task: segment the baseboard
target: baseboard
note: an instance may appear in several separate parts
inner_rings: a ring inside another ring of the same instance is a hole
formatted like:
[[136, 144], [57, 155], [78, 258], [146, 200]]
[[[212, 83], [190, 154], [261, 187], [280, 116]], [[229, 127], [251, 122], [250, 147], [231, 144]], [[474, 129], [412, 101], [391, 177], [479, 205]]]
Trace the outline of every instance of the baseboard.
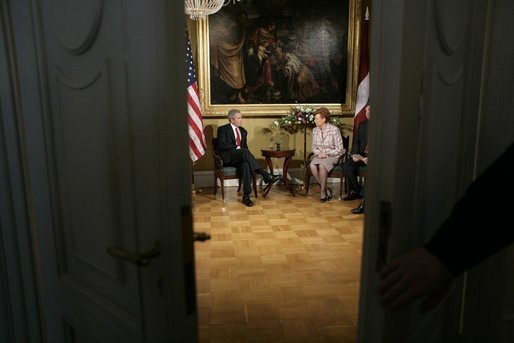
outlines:
[[[194, 183], [196, 187], [205, 188], [214, 186], [214, 182], [213, 171], [196, 171], [193, 175], [194, 179]], [[294, 182], [298, 184], [304, 184], [304, 168], [288, 168], [288, 178]], [[238, 180], [233, 179], [225, 181], [225, 187], [238, 187]], [[332, 184], [340, 182], [339, 178], [329, 178], [327, 182]], [[278, 174], [282, 175], [282, 169], [274, 169], [274, 174]], [[259, 185], [262, 181], [262, 178], [258, 177], [257, 181]], [[313, 178], [311, 178], [311, 183], [313, 182]]]

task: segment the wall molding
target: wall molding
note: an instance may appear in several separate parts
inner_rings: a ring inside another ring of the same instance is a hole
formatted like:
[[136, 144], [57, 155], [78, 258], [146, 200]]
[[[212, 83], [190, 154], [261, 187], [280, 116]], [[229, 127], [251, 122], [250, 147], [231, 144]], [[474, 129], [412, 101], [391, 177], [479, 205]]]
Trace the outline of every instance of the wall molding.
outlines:
[[[194, 183], [196, 187], [204, 188], [213, 187], [214, 185], [214, 181], [213, 170], [209, 170], [207, 171], [194, 171], [193, 174], [194, 179]], [[288, 168], [288, 178], [294, 182], [299, 184], [303, 184], [304, 182], [303, 178], [304, 170], [303, 168]], [[238, 187], [238, 180], [233, 179], [231, 180], [225, 180], [225, 187]], [[339, 184], [339, 178], [329, 178], [327, 183], [334, 184]], [[278, 168], [274, 170], [274, 174], [278, 174], [282, 175], [282, 168]], [[257, 181], [258, 185], [262, 184], [262, 179], [259, 175]], [[311, 178], [311, 184], [314, 183], [314, 178]], [[219, 179], [218, 184], [219, 186]]]

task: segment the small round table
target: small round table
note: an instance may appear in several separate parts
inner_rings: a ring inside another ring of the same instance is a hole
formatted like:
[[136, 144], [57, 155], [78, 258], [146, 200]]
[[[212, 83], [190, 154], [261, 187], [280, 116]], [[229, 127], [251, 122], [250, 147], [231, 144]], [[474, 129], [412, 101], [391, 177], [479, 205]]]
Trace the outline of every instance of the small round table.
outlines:
[[[272, 163], [271, 158], [284, 158], [283, 173], [282, 179], [286, 188], [291, 192], [294, 197], [295, 194], [294, 186], [289, 185], [287, 176], [287, 172], [289, 165], [292, 160], [292, 158], [295, 154], [295, 149], [287, 150], [271, 150], [261, 149], [262, 156], [265, 157], [267, 163], [269, 168], [270, 174], [274, 175], [273, 174], [273, 167]], [[270, 184], [264, 189], [263, 198], [267, 195], [271, 188], [272, 184]]]

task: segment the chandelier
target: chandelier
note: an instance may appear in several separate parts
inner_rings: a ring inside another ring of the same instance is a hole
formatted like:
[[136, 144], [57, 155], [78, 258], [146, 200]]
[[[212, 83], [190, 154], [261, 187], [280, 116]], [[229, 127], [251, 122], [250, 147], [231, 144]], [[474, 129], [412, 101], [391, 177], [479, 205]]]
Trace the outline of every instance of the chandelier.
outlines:
[[185, 13], [189, 15], [191, 19], [195, 20], [199, 20], [204, 19], [209, 15], [213, 14], [220, 10], [222, 6], [228, 5], [231, 2], [235, 4], [236, 1], [239, 2], [240, 0], [184, 0], [185, 8]]

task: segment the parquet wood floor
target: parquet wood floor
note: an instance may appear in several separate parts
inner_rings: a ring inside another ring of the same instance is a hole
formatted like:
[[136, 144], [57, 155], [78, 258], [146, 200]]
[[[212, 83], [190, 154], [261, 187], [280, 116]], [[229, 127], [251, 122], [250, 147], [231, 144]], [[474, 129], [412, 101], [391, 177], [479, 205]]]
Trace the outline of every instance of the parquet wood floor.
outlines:
[[252, 198], [255, 205], [250, 208], [244, 206], [235, 188], [231, 187], [226, 188], [225, 203], [221, 203], [221, 194], [214, 196], [211, 188], [193, 196], [194, 231], [211, 233], [211, 241], [195, 243], [196, 271], [200, 342], [355, 342], [357, 319], [363, 221], [363, 215], [354, 215], [349, 211], [358, 205], [359, 201], [342, 202], [335, 199], [323, 204], [319, 200], [319, 188], [314, 187], [307, 198], [301, 193], [294, 197], [278, 186], [274, 186], [266, 198]]

